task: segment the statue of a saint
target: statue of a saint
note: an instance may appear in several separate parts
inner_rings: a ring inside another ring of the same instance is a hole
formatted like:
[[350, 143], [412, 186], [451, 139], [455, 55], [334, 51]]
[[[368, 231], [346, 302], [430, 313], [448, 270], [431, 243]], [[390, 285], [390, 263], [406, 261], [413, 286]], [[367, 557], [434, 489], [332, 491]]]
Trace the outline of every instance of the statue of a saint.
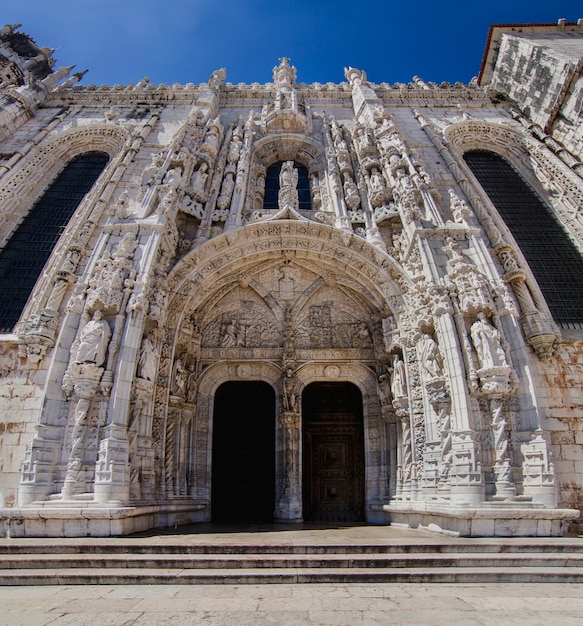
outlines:
[[288, 368], [283, 381], [283, 400], [284, 410], [293, 412], [297, 412], [297, 383], [291, 368]]
[[151, 332], [142, 339], [141, 352], [138, 365], [138, 376], [145, 380], [154, 381], [156, 374], [156, 365], [157, 357], [154, 338]]
[[229, 320], [225, 328], [221, 341], [221, 347], [236, 347], [238, 344], [237, 328], [236, 324], [234, 320]]
[[294, 165], [294, 161], [287, 161], [282, 164], [279, 180], [280, 189], [289, 188], [296, 189], [298, 180], [298, 172]]
[[393, 370], [391, 382], [391, 391], [395, 399], [407, 397], [406, 379], [405, 372], [405, 365], [399, 354], [395, 354], [393, 357]]
[[385, 406], [389, 404], [391, 400], [390, 379], [388, 372], [383, 372], [378, 378], [377, 382], [377, 386], [379, 398], [382, 406]]
[[103, 319], [101, 310], [96, 310], [91, 321], [86, 324], [81, 331], [79, 337], [79, 343], [76, 352], [74, 362], [79, 364], [90, 363], [100, 366], [105, 362], [105, 358], [108, 345], [111, 335], [111, 330], [109, 324]]
[[203, 162], [200, 166], [198, 170], [194, 174], [192, 180], [192, 186], [202, 191], [204, 191], [207, 178], [208, 178], [208, 166], [206, 162]]
[[443, 377], [442, 361], [438, 346], [434, 339], [428, 334], [425, 332], [417, 345], [421, 368], [426, 380], [432, 380]]
[[478, 320], [472, 324], [470, 331], [471, 338], [477, 353], [480, 368], [484, 369], [508, 366], [505, 354], [501, 344], [501, 339], [499, 331], [487, 321], [487, 318], [484, 312], [480, 311], [477, 316]]
[[172, 392], [173, 395], [185, 398], [186, 394], [188, 378], [189, 373], [185, 363], [185, 353], [181, 353], [175, 360], [173, 369]]

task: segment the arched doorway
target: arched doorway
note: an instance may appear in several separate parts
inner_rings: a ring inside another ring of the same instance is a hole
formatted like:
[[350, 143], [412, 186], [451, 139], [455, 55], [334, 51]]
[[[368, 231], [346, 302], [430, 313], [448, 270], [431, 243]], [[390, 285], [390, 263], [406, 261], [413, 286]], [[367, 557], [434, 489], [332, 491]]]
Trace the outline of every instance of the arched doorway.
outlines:
[[303, 394], [302, 401], [303, 431], [303, 502], [304, 520], [311, 521], [355, 522], [364, 520], [365, 486], [365, 474], [362, 395], [354, 384], [341, 382], [325, 382], [308, 384]]
[[275, 394], [273, 388], [265, 382], [257, 381], [248, 382], [235, 381], [222, 384], [216, 391], [214, 403], [212, 461], [212, 483], [211, 496], [213, 521], [243, 521], [266, 522], [273, 520], [275, 501]]

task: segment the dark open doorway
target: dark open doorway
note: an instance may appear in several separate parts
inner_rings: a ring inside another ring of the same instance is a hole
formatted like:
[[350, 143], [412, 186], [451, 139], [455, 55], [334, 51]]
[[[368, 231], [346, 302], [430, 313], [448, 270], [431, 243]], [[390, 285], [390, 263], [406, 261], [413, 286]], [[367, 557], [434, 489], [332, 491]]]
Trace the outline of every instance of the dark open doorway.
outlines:
[[263, 382], [225, 382], [216, 391], [214, 404], [212, 461], [212, 521], [245, 521], [268, 522], [273, 520], [275, 500], [275, 394], [271, 386]]
[[314, 383], [307, 386], [303, 394], [302, 404], [303, 426], [303, 500], [304, 520], [311, 521], [355, 522], [364, 520], [364, 501], [365, 473], [362, 396], [358, 388], [352, 383]]

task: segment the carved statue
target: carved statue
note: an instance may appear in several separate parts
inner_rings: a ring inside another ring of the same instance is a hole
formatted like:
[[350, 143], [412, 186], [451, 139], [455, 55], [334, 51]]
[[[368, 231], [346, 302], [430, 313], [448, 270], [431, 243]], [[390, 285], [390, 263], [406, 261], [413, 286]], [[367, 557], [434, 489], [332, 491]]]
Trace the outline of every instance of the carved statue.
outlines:
[[74, 361], [79, 364], [90, 363], [100, 366], [104, 364], [107, 349], [111, 335], [111, 330], [109, 325], [106, 321], [102, 319], [102, 311], [96, 310], [91, 321], [86, 324], [81, 331], [79, 337], [79, 343], [76, 352]]
[[141, 352], [138, 365], [138, 376], [145, 380], [154, 381], [156, 375], [157, 355], [155, 344], [155, 340], [151, 332], [142, 339]]
[[437, 378], [441, 378], [443, 374], [442, 360], [437, 343], [434, 340], [429, 334], [424, 333], [417, 346], [421, 368], [425, 376], [426, 380], [433, 380]]
[[344, 185], [345, 199], [347, 206], [352, 210], [356, 210], [360, 205], [360, 197], [356, 185], [349, 174], [345, 173], [344, 175], [345, 179]]
[[405, 366], [403, 361], [398, 354], [393, 354], [393, 360], [391, 386], [391, 391], [395, 399], [407, 397]]
[[203, 162], [200, 166], [198, 170], [194, 174], [192, 180], [192, 186], [202, 191], [204, 191], [207, 178], [208, 178], [208, 166], [206, 162]]
[[382, 406], [388, 405], [391, 401], [390, 378], [388, 372], [383, 372], [378, 378], [377, 385], [378, 393], [380, 401]]
[[284, 410], [293, 412], [297, 412], [297, 382], [292, 369], [288, 367], [283, 382], [283, 400]]
[[371, 188], [373, 192], [381, 192], [385, 191], [386, 187], [384, 179], [382, 175], [377, 168], [373, 168], [372, 173], [370, 178]]
[[181, 353], [176, 359], [174, 363], [171, 393], [176, 396], [184, 398], [186, 397], [187, 389], [188, 375], [189, 373], [184, 361], [185, 353]]
[[287, 188], [297, 188], [298, 176], [298, 172], [296, 168], [294, 168], [294, 161], [287, 161], [282, 164], [279, 180], [280, 185], [280, 189]]
[[353, 346], [357, 348], [364, 348], [372, 346], [372, 342], [369, 330], [365, 322], [360, 322], [353, 336]]
[[230, 320], [225, 327], [223, 335], [221, 341], [221, 347], [236, 347], [238, 344], [238, 335], [237, 328], [236, 324], [234, 320]]
[[478, 320], [472, 324], [470, 331], [471, 338], [477, 353], [480, 368], [485, 369], [502, 366], [503, 367], [508, 365], [501, 343], [501, 337], [499, 331], [487, 321], [487, 317], [482, 310], [477, 314]]
[[296, 210], [299, 208], [298, 194], [297, 190], [298, 176], [298, 172], [294, 165], [294, 161], [287, 161], [282, 164], [279, 179], [280, 188], [278, 195], [278, 202], [279, 208], [292, 208]]

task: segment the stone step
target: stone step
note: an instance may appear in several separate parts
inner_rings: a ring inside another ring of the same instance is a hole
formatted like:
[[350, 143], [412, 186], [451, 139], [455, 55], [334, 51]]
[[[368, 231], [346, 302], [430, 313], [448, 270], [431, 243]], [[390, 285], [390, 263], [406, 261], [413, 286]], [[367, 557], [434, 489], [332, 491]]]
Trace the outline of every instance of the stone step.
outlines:
[[41, 569], [33, 570], [21, 569], [0, 571], [0, 585], [25, 585], [136, 584], [262, 584], [291, 583], [489, 583], [532, 583], [539, 582], [578, 583], [583, 582], [583, 567], [539, 567], [439, 568], [297, 568], [229, 569], [167, 569], [157, 568], [124, 568]]
[[491, 555], [479, 553], [447, 554], [413, 554], [388, 556], [384, 554], [316, 554], [308, 555], [242, 554], [220, 555], [202, 554], [195, 557], [191, 555], [129, 554], [124, 555], [112, 554], [88, 555], [84, 554], [0, 555], [0, 570], [49, 569], [81, 569], [89, 567], [107, 569], [137, 568], [154, 569], [231, 569], [332, 568], [442, 568], [545, 567], [583, 567], [583, 554], [499, 554]]
[[583, 554], [583, 540], [559, 540], [555, 542], [541, 542], [536, 539], [526, 543], [524, 539], [516, 542], [473, 539], [466, 542], [448, 543], [342, 544], [321, 544], [317, 545], [283, 544], [199, 543], [195, 544], [181, 543], [155, 543], [115, 538], [106, 540], [92, 539], [90, 544], [85, 538], [78, 541], [62, 539], [55, 541], [28, 539], [22, 540], [16, 539], [0, 540], [0, 555], [37, 554], [84, 554], [88, 555], [115, 554], [149, 554], [158, 555], [169, 554], [188, 555], [211, 554], [250, 554], [288, 554], [292, 555], [331, 554], [447, 554], [453, 553], [512, 554], [546, 553], [567, 554]]

